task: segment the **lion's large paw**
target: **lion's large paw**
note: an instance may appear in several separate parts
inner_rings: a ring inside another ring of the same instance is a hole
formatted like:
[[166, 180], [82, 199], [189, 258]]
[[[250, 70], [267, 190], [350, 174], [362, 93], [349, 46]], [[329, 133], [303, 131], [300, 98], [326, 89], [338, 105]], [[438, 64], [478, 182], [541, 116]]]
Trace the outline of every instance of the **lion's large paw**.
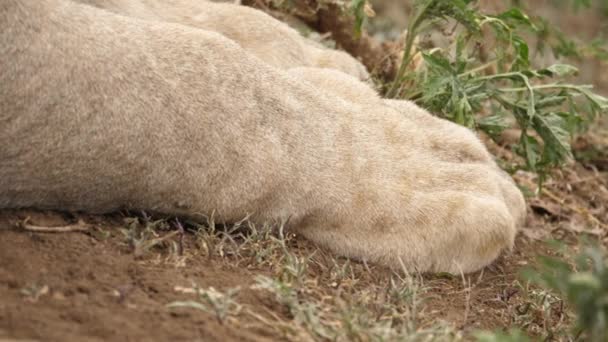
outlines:
[[[512, 247], [517, 229], [525, 214], [525, 203], [522, 195], [512, 180], [495, 163], [492, 157], [474, 133], [465, 128], [435, 117], [408, 101], [384, 100], [372, 107], [378, 116], [355, 116], [357, 130], [352, 138], [355, 163], [349, 196], [339, 205], [319, 209], [319, 215], [304, 222], [303, 234], [317, 243], [345, 256], [377, 262], [392, 267], [414, 269], [424, 272], [449, 272], [454, 273], [475, 271], [489, 264], [503, 251]], [[363, 141], [359, 146], [358, 139]]]
[[503, 200], [510, 213], [517, 224], [521, 224], [525, 216], [526, 205], [522, 194], [509, 175], [498, 167], [493, 158], [484, 145], [471, 130], [443, 119], [437, 118], [409, 101], [385, 100], [383, 102], [398, 111], [410, 125], [416, 127], [425, 138], [418, 140], [422, 146], [420, 150], [431, 158], [436, 159], [435, 170], [445, 176], [440, 178], [446, 178], [451, 182], [450, 186], [462, 186], [464, 191], [489, 194]]

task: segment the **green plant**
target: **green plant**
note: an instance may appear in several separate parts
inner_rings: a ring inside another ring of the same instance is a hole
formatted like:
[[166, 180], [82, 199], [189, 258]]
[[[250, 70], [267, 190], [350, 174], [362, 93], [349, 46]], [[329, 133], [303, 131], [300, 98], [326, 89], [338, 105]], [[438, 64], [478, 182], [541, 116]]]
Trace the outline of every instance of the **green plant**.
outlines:
[[573, 265], [567, 261], [568, 253], [562, 250], [560, 257], [551, 257], [545, 256], [539, 258], [540, 265], [538, 270], [527, 269], [524, 274], [528, 279], [544, 287], [557, 292], [564, 296], [574, 311], [577, 322], [575, 336], [582, 336], [589, 341], [596, 342], [608, 340], [608, 261], [605, 251], [599, 247], [585, 247], [582, 253], [574, 257]]
[[162, 244], [168, 241], [181, 232], [177, 230], [168, 233], [161, 237], [158, 232], [160, 230], [166, 230], [169, 226], [166, 220], [162, 219], [161, 220], [151, 221], [148, 217], [144, 216], [142, 225], [139, 218], [127, 218], [126, 221], [129, 227], [120, 230], [129, 246], [133, 249], [133, 252], [136, 257], [142, 256], [149, 252], [153, 248]]
[[[449, 327], [439, 324], [424, 327], [418, 326], [419, 307], [422, 300], [420, 294], [425, 291], [420, 285], [421, 278], [395, 274], [387, 279], [387, 283], [375, 284], [359, 287], [357, 282], [352, 283], [345, 281], [339, 286], [337, 281], [332, 295], [320, 295], [317, 282], [298, 275], [302, 272], [293, 272], [297, 269], [306, 269], [311, 262], [312, 256], [303, 258], [292, 255], [283, 257], [279, 272], [275, 277], [261, 276], [256, 277], [256, 283], [252, 288], [258, 290], [263, 290], [274, 294], [276, 301], [287, 309], [295, 327], [290, 334], [305, 332], [312, 340], [358, 341], [456, 341], [462, 337]], [[331, 269], [339, 272], [341, 282], [350, 268], [350, 262], [341, 267], [335, 264]], [[336, 273], [328, 271], [329, 280], [335, 280]]]
[[[592, 86], [575, 84], [568, 81], [571, 76], [577, 73], [577, 68], [567, 64], [556, 64], [538, 68], [533, 65], [530, 55], [530, 48], [523, 33], [541, 35], [542, 31], [519, 6], [497, 14], [484, 14], [477, 8], [475, 0], [425, 0], [416, 2], [416, 11], [409, 23], [405, 39], [401, 65], [394, 80], [383, 86], [386, 97], [409, 99], [436, 114], [462, 125], [483, 131], [496, 139], [504, 129], [512, 127], [520, 131], [519, 141], [513, 146], [513, 151], [523, 159], [519, 162], [504, 166], [511, 172], [522, 169], [539, 173], [539, 185], [543, 182], [552, 168], [561, 166], [573, 157], [570, 142], [574, 134], [583, 130], [585, 121], [594, 119], [598, 114], [608, 109], [608, 99], [592, 92]], [[427, 32], [443, 33], [452, 42], [447, 46], [425, 47], [424, 38]], [[422, 56], [422, 66], [415, 68], [411, 67], [418, 53]], [[488, 50], [488, 42], [493, 42], [494, 46]], [[363, 21], [357, 20], [358, 26]]]
[[350, 7], [354, 16], [355, 20], [355, 36], [360, 37], [362, 33], [362, 27], [366, 20], [366, 18], [374, 16], [375, 14], [367, 0], [352, 0]]
[[201, 289], [196, 286], [193, 286], [199, 298], [199, 301], [175, 301], [166, 306], [170, 308], [179, 308], [181, 307], [197, 309], [209, 313], [214, 314], [220, 324], [223, 324], [229, 316], [236, 316], [241, 310], [241, 305], [236, 302], [236, 297], [240, 289], [238, 287], [229, 289], [224, 293], [218, 291], [212, 287], [205, 289]]

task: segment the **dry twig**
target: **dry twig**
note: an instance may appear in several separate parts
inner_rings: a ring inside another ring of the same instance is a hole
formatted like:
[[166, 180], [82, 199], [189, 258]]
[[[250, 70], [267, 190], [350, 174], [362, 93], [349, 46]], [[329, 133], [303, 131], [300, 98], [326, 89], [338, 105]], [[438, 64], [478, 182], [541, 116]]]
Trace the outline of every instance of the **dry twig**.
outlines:
[[32, 218], [28, 217], [19, 224], [21, 228], [27, 231], [42, 233], [55, 233], [78, 232], [84, 232], [90, 230], [91, 226], [87, 224], [80, 218], [76, 224], [69, 225], [52, 227], [35, 225], [28, 223]]

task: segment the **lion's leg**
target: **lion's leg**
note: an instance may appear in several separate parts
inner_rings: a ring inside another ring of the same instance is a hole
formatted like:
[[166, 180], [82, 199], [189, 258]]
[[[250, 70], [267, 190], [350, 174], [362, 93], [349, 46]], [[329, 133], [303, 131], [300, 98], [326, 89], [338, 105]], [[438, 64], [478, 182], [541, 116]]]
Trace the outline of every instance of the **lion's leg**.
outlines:
[[335, 108], [333, 99], [265, 64], [219, 34], [179, 25], [138, 20], [68, 1], [50, 0], [4, 0], [0, 8], [0, 207], [31, 207], [106, 212], [122, 208], [137, 208], [170, 214], [209, 215], [215, 212], [218, 220], [238, 220], [249, 214], [256, 220], [282, 219], [302, 215], [312, 204], [317, 205], [324, 192], [338, 192], [341, 185], [333, 168], [346, 166], [337, 150], [335, 130], [347, 109]]
[[344, 52], [325, 48], [308, 40], [286, 24], [261, 11], [249, 7], [226, 3], [218, 3], [196, 0], [73, 0], [77, 2], [88, 4], [120, 14], [142, 19], [176, 23], [219, 33], [236, 42], [247, 51], [259, 58], [266, 63], [278, 68], [287, 69], [298, 67], [320, 67], [338, 70], [363, 80], [369, 80], [369, 74], [363, 65], [353, 57]]

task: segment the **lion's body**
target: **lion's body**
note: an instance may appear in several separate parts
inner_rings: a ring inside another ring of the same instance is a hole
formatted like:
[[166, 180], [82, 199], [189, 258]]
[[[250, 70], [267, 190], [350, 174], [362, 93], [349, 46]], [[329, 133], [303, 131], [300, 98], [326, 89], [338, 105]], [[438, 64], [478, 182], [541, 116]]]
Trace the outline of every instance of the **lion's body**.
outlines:
[[[0, 208], [34, 207], [102, 213], [124, 208], [144, 209], [170, 215], [215, 215], [218, 220], [237, 221], [248, 215], [253, 222], [286, 221], [299, 233], [338, 254], [397, 267], [403, 265], [423, 271], [470, 272], [486, 265], [512, 245], [518, 224], [525, 212], [524, 200], [512, 181], [501, 172], [473, 132], [434, 117], [409, 102], [382, 100], [355, 78], [303, 62], [298, 65], [279, 65], [281, 49], [265, 52], [278, 55], [268, 64], [250, 47], [242, 46], [222, 35], [179, 20], [158, 19], [152, 6], [145, 5], [105, 10], [67, 0], [4, 0], [0, 5]], [[201, 2], [181, 0], [179, 7], [192, 2], [195, 15], [202, 16]], [[277, 22], [266, 16], [270, 32]]]

